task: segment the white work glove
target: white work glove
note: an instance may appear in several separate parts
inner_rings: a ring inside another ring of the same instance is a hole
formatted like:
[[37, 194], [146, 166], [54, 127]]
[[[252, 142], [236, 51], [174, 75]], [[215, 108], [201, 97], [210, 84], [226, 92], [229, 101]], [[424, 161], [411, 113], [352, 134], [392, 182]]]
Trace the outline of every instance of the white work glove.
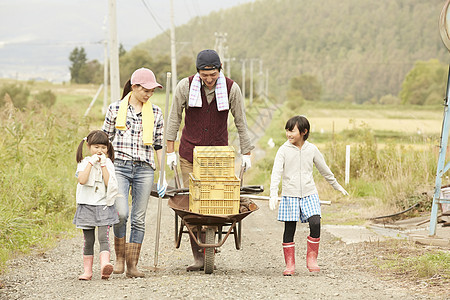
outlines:
[[99, 157], [100, 159], [100, 166], [102, 167], [106, 166], [106, 161], [107, 157], [106, 156], [103, 152]]
[[177, 156], [175, 152], [169, 152], [171, 153], [167, 153], [167, 164], [170, 168], [170, 169], [174, 170], [173, 169], [177, 164]]
[[275, 210], [277, 206], [278, 202], [278, 196], [271, 196], [269, 200], [269, 206], [270, 210]]
[[349, 195], [347, 191], [341, 186], [337, 189], [337, 190], [343, 194], [345, 196]]
[[89, 159], [88, 162], [93, 166], [97, 163], [99, 162], [100, 158], [97, 154], [92, 155]]
[[[158, 195], [162, 198], [164, 197], [167, 189], [168, 184], [166, 180], [165, 176], [164, 174], [163, 183], [161, 187], [160, 184], [160, 179], [158, 179], [157, 188]], [[159, 173], [160, 177], [161, 177], [161, 172]]]
[[242, 155], [242, 167], [243, 167], [247, 170], [251, 168], [251, 155]]

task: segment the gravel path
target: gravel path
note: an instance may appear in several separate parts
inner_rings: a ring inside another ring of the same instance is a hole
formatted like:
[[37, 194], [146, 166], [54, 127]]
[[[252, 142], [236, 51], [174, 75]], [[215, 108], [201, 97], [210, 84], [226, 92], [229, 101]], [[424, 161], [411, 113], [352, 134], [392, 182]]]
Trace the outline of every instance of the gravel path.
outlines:
[[313, 275], [306, 270], [305, 263], [307, 225], [299, 225], [296, 234], [297, 252], [297, 274], [291, 277], [283, 277], [284, 262], [281, 244], [283, 224], [276, 221], [276, 212], [268, 209], [267, 202], [257, 202], [261, 208], [243, 220], [242, 250], [236, 250], [232, 235], [226, 242], [216, 257], [217, 270], [208, 275], [201, 272], [186, 272], [185, 267], [191, 263], [192, 255], [190, 250], [188, 236], [184, 235], [179, 249], [174, 248], [174, 213], [167, 205], [167, 200], [163, 201], [158, 271], [150, 270], [154, 263], [157, 198], [151, 198], [147, 215], [147, 231], [139, 264], [140, 269], [146, 272], [146, 278], [130, 279], [122, 275], [114, 275], [107, 281], [99, 279], [98, 255], [95, 260], [93, 280], [88, 282], [76, 280], [82, 271], [82, 236], [81, 232], [75, 238], [61, 241], [56, 248], [42, 254], [25, 257], [11, 261], [8, 272], [0, 277], [5, 286], [0, 292], [0, 299], [237, 299], [401, 299], [441, 299], [414, 293], [412, 289], [402, 288], [398, 283], [379, 279], [365, 271], [364, 267], [357, 260], [358, 247], [346, 245], [323, 230], [319, 254], [319, 264], [322, 269], [319, 274]]

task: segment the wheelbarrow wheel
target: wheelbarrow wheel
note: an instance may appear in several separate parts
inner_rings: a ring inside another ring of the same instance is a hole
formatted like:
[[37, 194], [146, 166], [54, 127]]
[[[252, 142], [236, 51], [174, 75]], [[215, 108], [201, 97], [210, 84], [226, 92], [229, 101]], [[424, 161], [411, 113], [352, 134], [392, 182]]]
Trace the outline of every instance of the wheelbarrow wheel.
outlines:
[[[204, 262], [204, 268], [205, 274], [209, 274], [213, 273], [214, 269], [215, 248], [213, 247], [207, 247], [206, 249], [205, 247]], [[214, 244], [215, 242], [215, 229], [213, 228], [208, 228], [206, 229], [205, 242], [207, 244]]]

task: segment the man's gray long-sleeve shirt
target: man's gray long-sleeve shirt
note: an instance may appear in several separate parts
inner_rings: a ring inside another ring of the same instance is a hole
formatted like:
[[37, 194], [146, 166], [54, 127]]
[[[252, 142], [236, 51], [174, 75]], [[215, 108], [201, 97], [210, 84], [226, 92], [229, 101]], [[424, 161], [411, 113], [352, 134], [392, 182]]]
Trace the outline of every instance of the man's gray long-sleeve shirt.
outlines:
[[[234, 118], [234, 122], [239, 135], [241, 153], [244, 154], [249, 153], [254, 147], [251, 143], [248, 133], [247, 123], [243, 99], [239, 85], [234, 81], [228, 96], [230, 110]], [[177, 85], [167, 126], [167, 140], [172, 141], [176, 140], [178, 131], [182, 120], [182, 114], [184, 109], [189, 109], [188, 103], [189, 95], [189, 78], [184, 78]], [[215, 86], [210, 90], [203, 84], [202, 84], [208, 103], [211, 103], [215, 95]]]

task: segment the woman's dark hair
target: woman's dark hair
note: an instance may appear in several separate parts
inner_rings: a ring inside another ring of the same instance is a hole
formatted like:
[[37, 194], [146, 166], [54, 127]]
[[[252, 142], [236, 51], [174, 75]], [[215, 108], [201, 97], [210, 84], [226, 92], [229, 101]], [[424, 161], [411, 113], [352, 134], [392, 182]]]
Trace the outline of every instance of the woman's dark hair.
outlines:
[[285, 125], [285, 129], [291, 131], [293, 130], [296, 125], [298, 129], [300, 133], [306, 132], [304, 131], [307, 130], [306, 133], [303, 138], [305, 141], [308, 138], [310, 130], [310, 126], [309, 122], [306, 117], [299, 115], [300, 116], [295, 116], [289, 119]]
[[125, 98], [125, 97], [131, 90], [132, 85], [131, 83], [131, 79], [129, 79], [125, 84], [123, 90], [122, 97], [121, 99]]
[[98, 144], [107, 146], [107, 153], [109, 158], [113, 161], [114, 161], [114, 150], [112, 145], [106, 133], [100, 130], [94, 130], [89, 133], [88, 136], [81, 141], [78, 147], [76, 155], [76, 160], [79, 164], [82, 161], [83, 157], [83, 148], [85, 140], [88, 145], [93, 145]]

